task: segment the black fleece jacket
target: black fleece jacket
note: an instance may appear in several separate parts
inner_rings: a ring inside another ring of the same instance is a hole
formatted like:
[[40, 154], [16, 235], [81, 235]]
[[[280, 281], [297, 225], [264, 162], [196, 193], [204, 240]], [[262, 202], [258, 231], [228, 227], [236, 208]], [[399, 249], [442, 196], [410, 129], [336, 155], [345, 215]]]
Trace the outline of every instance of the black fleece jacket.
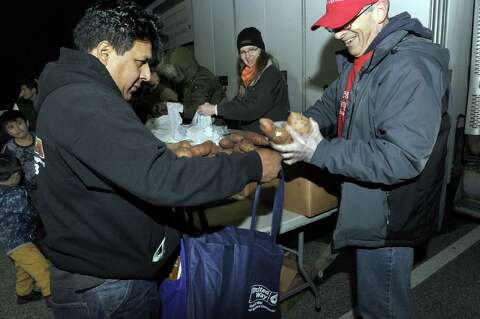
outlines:
[[253, 84], [247, 87], [244, 96], [237, 96], [231, 101], [220, 103], [217, 108], [218, 114], [221, 117], [228, 120], [241, 120], [241, 129], [257, 132], [261, 132], [259, 124], [259, 119], [263, 117], [269, 118], [275, 121], [282, 121], [287, 119], [290, 108], [288, 93], [288, 88], [280, 72], [276, 66], [272, 64], [265, 68], [259, 79]]
[[152, 278], [178, 244], [178, 232], [170, 227], [170, 206], [192, 206], [227, 197], [241, 190], [244, 184], [261, 178], [261, 160], [256, 152], [233, 156], [219, 156], [212, 158], [178, 158], [166, 148], [165, 144], [154, 137], [140, 122], [129, 104], [125, 101], [105, 67], [93, 55], [62, 48], [60, 59], [47, 65], [41, 75], [40, 84], [37, 155], [40, 214], [46, 228], [45, 249], [46, 255], [56, 267], [71, 272], [105, 278], [129, 279], [134, 278]]

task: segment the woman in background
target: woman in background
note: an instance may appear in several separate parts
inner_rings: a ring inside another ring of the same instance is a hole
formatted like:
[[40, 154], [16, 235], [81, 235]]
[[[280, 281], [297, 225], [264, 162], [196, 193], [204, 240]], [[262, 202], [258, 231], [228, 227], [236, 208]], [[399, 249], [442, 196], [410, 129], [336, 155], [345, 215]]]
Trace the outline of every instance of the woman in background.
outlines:
[[239, 88], [237, 95], [233, 100], [222, 102], [217, 105], [205, 103], [198, 107], [198, 111], [204, 115], [217, 116], [229, 121], [235, 120], [240, 121], [240, 128], [246, 130], [260, 132], [259, 123], [259, 119], [263, 117], [269, 118], [275, 121], [286, 120], [289, 110], [289, 103], [287, 86], [278, 67], [273, 61], [273, 57], [265, 51], [265, 46], [260, 31], [252, 26], [244, 29], [238, 34], [237, 41], [237, 47], [239, 54], [238, 62]]

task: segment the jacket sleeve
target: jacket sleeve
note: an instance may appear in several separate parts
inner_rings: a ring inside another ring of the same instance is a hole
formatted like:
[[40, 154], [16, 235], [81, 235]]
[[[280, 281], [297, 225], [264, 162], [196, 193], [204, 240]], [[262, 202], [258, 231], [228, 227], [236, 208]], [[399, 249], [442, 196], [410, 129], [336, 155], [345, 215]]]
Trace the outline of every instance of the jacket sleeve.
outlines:
[[[102, 188], [111, 185], [104, 190], [116, 192], [120, 189], [153, 204], [161, 206], [188, 206], [201, 204], [211, 201], [225, 198], [239, 191], [249, 182], [260, 180], [262, 171], [260, 158], [256, 152], [227, 156], [218, 156], [210, 158], [178, 158], [160, 141], [138, 121], [127, 103], [120, 99], [116, 100], [105, 99], [100, 103], [92, 103], [87, 107], [85, 101], [75, 103], [82, 103], [83, 108], [69, 106], [79, 111], [72, 126], [71, 114], [66, 116], [65, 121], [71, 124], [57, 129], [65, 135], [71, 134], [71, 141], [60, 146], [66, 150], [62, 156], [87, 188]], [[81, 97], [74, 97], [69, 101], [82, 101]], [[70, 137], [63, 140], [69, 141]]]
[[249, 122], [257, 120], [260, 118], [275, 106], [274, 103], [275, 97], [281, 95], [282, 90], [287, 89], [279, 71], [271, 64], [264, 72], [254, 86], [248, 88], [248, 91], [245, 96], [241, 98], [237, 96], [233, 100], [219, 104], [217, 108], [218, 115], [229, 120], [239, 120]]
[[[318, 146], [311, 162], [319, 167], [326, 168], [332, 173], [344, 175], [360, 181], [387, 184], [393, 184], [415, 177], [421, 173], [427, 162], [436, 140], [440, 125], [442, 112], [441, 107], [441, 101], [444, 91], [440, 92], [439, 80], [443, 75], [438, 72], [429, 72], [425, 70], [425, 65], [419, 65], [410, 60], [396, 65], [395, 71], [388, 72], [381, 83], [381, 89], [373, 93], [374, 113], [370, 120], [374, 123], [375, 132], [371, 132], [371, 137], [366, 140], [352, 139], [346, 140], [332, 139], [331, 141], [323, 140]], [[356, 107], [364, 107], [363, 104]]]
[[187, 118], [192, 119], [199, 105], [208, 102], [216, 105], [216, 97], [214, 101], [214, 98], [218, 89], [221, 89], [221, 87], [215, 83], [215, 79], [206, 75], [202, 74], [202, 76], [194, 79], [190, 84], [188, 91], [187, 96], [185, 96], [184, 111], [184, 116]]
[[336, 133], [337, 118], [338, 108], [336, 100], [337, 92], [339, 84], [339, 80], [337, 79], [330, 85], [326, 88], [321, 98], [315, 102], [312, 106], [308, 108], [304, 115], [308, 117], [312, 117], [319, 125], [321, 131], [324, 136], [333, 137]]

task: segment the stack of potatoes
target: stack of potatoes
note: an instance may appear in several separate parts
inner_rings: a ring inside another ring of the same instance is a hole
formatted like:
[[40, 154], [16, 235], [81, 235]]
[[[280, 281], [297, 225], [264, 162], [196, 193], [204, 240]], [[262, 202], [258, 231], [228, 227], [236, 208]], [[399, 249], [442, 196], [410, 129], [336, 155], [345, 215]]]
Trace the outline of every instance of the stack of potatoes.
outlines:
[[220, 140], [219, 145], [214, 144], [212, 141], [207, 141], [201, 144], [192, 146], [189, 141], [183, 141], [171, 144], [167, 144], [167, 147], [177, 155], [177, 157], [214, 156], [219, 153], [225, 153], [230, 154], [234, 152], [244, 153], [256, 150], [259, 147], [264, 147], [269, 145], [269, 141], [267, 137], [254, 132], [245, 131], [231, 130], [231, 133]]
[[[278, 144], [287, 144], [292, 142], [292, 139], [285, 127], [285, 123], [277, 124], [270, 119], [263, 117], [260, 121], [260, 127], [264, 135], [253, 132], [236, 130], [231, 130], [230, 134], [223, 137], [217, 145], [211, 141], [207, 141], [201, 144], [192, 146], [190, 142], [185, 140], [177, 143], [167, 144], [168, 148], [175, 153], [177, 157], [210, 157], [220, 153], [225, 153], [230, 154], [235, 152], [242, 153], [250, 152], [262, 147], [268, 147], [271, 142]], [[291, 112], [288, 118], [287, 123], [295, 129], [299, 134], [305, 135], [309, 133], [311, 129], [309, 119], [297, 112]], [[232, 197], [236, 199], [243, 199], [249, 196], [255, 192], [256, 183], [252, 182], [247, 185], [241, 192]], [[275, 187], [277, 181], [273, 181], [265, 185], [261, 187]]]
[[[234, 152], [244, 153], [253, 151], [260, 147], [264, 147], [269, 146], [270, 141], [277, 144], [288, 144], [292, 142], [292, 138], [286, 129], [283, 123], [277, 126], [271, 119], [263, 118], [260, 121], [260, 127], [264, 135], [249, 131], [231, 130], [231, 133], [220, 140], [219, 145], [214, 144], [212, 141], [207, 141], [201, 144], [192, 146], [190, 142], [185, 140], [177, 143], [167, 144], [167, 147], [179, 157], [209, 157], [214, 156], [219, 153], [226, 153], [230, 154]], [[295, 112], [291, 112], [286, 122], [294, 128], [297, 133], [304, 135], [310, 133], [311, 128], [309, 119], [300, 113]]]

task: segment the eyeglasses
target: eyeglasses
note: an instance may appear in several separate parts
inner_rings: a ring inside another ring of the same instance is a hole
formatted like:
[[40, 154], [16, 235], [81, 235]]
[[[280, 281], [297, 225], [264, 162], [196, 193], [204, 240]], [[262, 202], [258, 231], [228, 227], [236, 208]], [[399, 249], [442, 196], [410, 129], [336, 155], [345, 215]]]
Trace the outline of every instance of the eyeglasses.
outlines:
[[336, 28], [325, 28], [328, 32], [332, 33], [336, 33], [341, 31], [344, 30], [349, 29], [356, 19], [357, 19], [364, 13], [371, 8], [374, 4], [371, 4], [361, 11], [356, 15], [348, 22], [344, 25], [340, 27]]
[[243, 56], [248, 55], [252, 55], [258, 51], [260, 49], [256, 47], [254, 47], [244, 50], [240, 50], [240, 55]]

